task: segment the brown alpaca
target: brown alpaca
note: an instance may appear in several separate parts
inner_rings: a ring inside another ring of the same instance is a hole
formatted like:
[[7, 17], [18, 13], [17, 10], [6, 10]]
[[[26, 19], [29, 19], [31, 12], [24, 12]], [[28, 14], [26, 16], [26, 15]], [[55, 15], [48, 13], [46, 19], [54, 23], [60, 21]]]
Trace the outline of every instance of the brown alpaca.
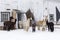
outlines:
[[14, 18], [10, 17], [10, 21], [9, 21], [5, 21], [4, 24], [4, 28], [2, 29], [10, 31], [8, 30], [12, 29], [15, 29], [16, 20], [15, 18], [15, 22], [12, 22], [11, 20]]

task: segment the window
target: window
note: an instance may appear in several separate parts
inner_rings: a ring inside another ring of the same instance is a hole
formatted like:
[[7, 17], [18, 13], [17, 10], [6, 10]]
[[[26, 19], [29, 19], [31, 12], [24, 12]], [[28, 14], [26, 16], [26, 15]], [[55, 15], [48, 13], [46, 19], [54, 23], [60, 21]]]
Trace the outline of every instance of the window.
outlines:
[[1, 12], [1, 22], [8, 21], [9, 20], [10, 12]]
[[49, 14], [49, 17], [50, 21], [54, 21], [54, 14]]

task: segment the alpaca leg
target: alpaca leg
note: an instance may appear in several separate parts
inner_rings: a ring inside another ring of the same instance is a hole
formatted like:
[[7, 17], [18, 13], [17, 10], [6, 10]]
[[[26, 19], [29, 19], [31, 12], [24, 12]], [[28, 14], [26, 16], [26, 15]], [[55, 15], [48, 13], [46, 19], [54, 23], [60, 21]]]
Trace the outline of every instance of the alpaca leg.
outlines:
[[48, 25], [48, 31], [50, 31], [50, 25]]
[[6, 30], [9, 30], [8, 27], [9, 26], [6, 26]]
[[23, 25], [22, 21], [19, 21], [19, 28], [22, 29], [22, 23]]
[[27, 25], [25, 28], [25, 31], [27, 31]]
[[43, 31], [45, 31], [45, 27], [43, 25], [42, 30]]
[[27, 20], [26, 25], [26, 30], [27, 32], [30, 26], [29, 21], [29, 20]]
[[32, 32], [35, 32], [35, 27], [32, 27]]
[[10, 27], [6, 28], [9, 30], [7, 31], [10, 31]]
[[23, 25], [23, 29], [26, 30], [26, 26], [24, 21]]
[[54, 27], [51, 25], [51, 32], [55, 31], [54, 30]]
[[24, 30], [26, 31], [26, 26], [24, 26]]
[[29, 29], [26, 25], [24, 29], [25, 31], [29, 31], [27, 30]]
[[22, 29], [22, 24], [18, 25], [20, 26], [20, 29]]
[[27, 32], [29, 28], [27, 26], [26, 30]]
[[40, 30], [40, 26], [38, 26], [38, 30]]

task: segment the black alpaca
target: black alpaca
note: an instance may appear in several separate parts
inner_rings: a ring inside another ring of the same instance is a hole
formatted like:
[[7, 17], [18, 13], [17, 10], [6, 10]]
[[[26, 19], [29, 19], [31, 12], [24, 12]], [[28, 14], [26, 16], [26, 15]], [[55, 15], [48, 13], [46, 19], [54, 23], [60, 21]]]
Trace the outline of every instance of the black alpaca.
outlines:
[[36, 24], [34, 20], [32, 20], [32, 32], [35, 32], [36, 30]]
[[46, 23], [48, 27], [48, 31], [49, 31], [53, 32], [54, 30], [54, 24], [55, 23], [46, 21]]

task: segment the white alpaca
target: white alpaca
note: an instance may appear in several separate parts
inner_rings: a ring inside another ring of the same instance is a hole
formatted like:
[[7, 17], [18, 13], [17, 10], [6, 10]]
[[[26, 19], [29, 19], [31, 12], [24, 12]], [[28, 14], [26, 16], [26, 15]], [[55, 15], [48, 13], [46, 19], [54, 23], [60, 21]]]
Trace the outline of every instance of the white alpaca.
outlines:
[[30, 26], [30, 19], [25, 20], [27, 21], [23, 21], [23, 26], [24, 30], [28, 31], [28, 30]]
[[28, 30], [30, 26], [30, 19], [23, 21], [19, 21], [19, 27], [22, 28], [22, 26], [24, 30], [28, 31]]

